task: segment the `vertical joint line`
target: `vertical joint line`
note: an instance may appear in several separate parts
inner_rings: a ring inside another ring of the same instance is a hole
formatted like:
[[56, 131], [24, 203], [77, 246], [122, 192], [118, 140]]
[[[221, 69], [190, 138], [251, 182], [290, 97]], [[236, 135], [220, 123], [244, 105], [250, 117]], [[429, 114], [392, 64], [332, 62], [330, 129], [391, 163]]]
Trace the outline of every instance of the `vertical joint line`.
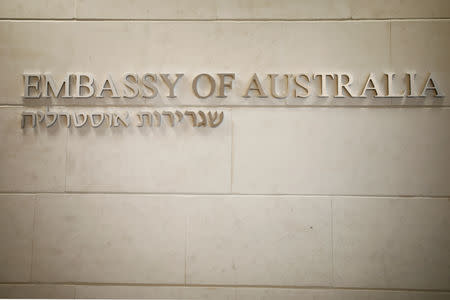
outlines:
[[333, 204], [334, 200], [332, 197], [330, 201], [331, 205], [331, 210], [330, 214], [331, 224], [331, 256], [332, 260], [331, 267], [331, 283], [333, 288], [335, 287], [334, 268], [335, 263], [334, 254], [334, 230], [333, 213], [334, 215], [333, 208]]
[[73, 18], [76, 22], [77, 18], [77, 14], [78, 0], [73, 0]]
[[392, 37], [391, 39], [392, 33], [392, 20], [390, 20], [388, 21], [389, 25], [389, 65], [391, 69], [392, 67]]
[[233, 113], [233, 109], [230, 109], [231, 128], [231, 140], [230, 159], [230, 165], [231, 163], [230, 170], [230, 192], [232, 195], [233, 191], [233, 178], [234, 158], [233, 154], [234, 150], [234, 132]]
[[30, 273], [29, 282], [31, 283], [33, 280], [33, 271], [34, 251], [34, 244], [35, 236], [36, 218], [36, 214], [38, 203], [37, 194], [34, 194], [33, 201], [33, 226], [32, 230], [31, 247], [31, 254], [30, 269]]
[[187, 216], [185, 216], [185, 239], [184, 260], [185, 258], [184, 265], [184, 286], [187, 286], [187, 256], [188, 250], [187, 252], [188, 244], [188, 223], [189, 215]]
[[68, 161], [68, 151], [69, 133], [69, 128], [66, 128], [66, 137], [65, 154], [65, 158], [64, 183], [64, 192], [67, 192], [67, 185]]

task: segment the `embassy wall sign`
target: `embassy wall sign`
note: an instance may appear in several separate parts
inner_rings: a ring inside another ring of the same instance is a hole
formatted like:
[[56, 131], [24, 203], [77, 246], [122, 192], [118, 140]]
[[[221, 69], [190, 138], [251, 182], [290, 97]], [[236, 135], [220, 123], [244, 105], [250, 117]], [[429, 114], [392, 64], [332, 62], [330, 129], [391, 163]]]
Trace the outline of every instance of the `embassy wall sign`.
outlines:
[[[297, 98], [303, 98], [311, 96], [311, 85], [319, 85], [319, 97], [329, 97], [342, 98], [347, 96], [365, 98], [368, 91], [373, 91], [376, 97], [394, 98], [399, 97], [425, 97], [429, 91], [436, 97], [443, 97], [436, 80], [430, 72], [423, 83], [416, 82], [416, 73], [405, 73], [407, 80], [406, 86], [398, 86], [404, 84], [400, 80], [394, 81], [398, 76], [394, 73], [383, 73], [382, 77], [386, 87], [385, 94], [383, 94], [375, 73], [369, 73], [363, 86], [358, 87], [352, 86], [353, 76], [349, 73], [316, 73], [310, 74], [302, 73], [300, 74], [271, 74], [261, 75], [255, 74], [248, 80], [248, 84], [244, 90], [238, 91], [238, 95], [247, 98], [254, 96], [260, 98], [272, 97], [278, 99], [282, 99], [291, 95]], [[126, 73], [120, 78], [113, 78], [110, 74], [98, 84], [94, 75], [85, 73], [66, 74], [57, 84], [52, 73], [23, 74], [24, 82], [24, 91], [23, 95], [25, 99], [58, 97], [63, 98], [103, 98], [107, 92], [113, 98], [153, 98], [157, 96], [160, 90], [159, 86], [164, 85], [168, 90], [167, 98], [177, 98], [176, 88], [179, 82], [185, 79], [184, 74], [160, 74], [146, 73], [141, 75], [134, 73]], [[223, 73], [211, 74], [203, 73], [192, 77], [192, 91], [195, 96], [202, 99], [214, 96], [224, 99], [228, 96], [227, 92], [233, 90], [233, 82], [236, 78], [236, 73]], [[334, 96], [327, 93], [327, 79], [334, 80], [336, 87]], [[269, 86], [263, 86], [262, 81], [264, 77], [269, 78]], [[200, 91], [201, 82], [207, 83], [207, 87]]]
[[[265, 74], [254, 74], [247, 79], [242, 79], [248, 83], [237, 89], [233, 84], [238, 78], [237, 73], [203, 73], [187, 78], [183, 73], [169, 74], [143, 73], [145, 74], [125, 73], [116, 78], [108, 74], [101, 80], [88, 73], [70, 73], [60, 77], [50, 73], [23, 73], [24, 85], [23, 98], [29, 100], [56, 98], [63, 105], [72, 99], [95, 99], [100, 102], [105, 96], [114, 99], [152, 99], [156, 97], [164, 97], [174, 99], [180, 96], [177, 88], [188, 81], [192, 95], [199, 99], [239, 97], [244, 101], [255, 99], [268, 99], [277, 100], [289, 98], [300, 99], [314, 96], [322, 98], [367, 98], [369, 94], [376, 98], [420, 98], [430, 96], [436, 98], [444, 96], [435, 77], [432, 73], [422, 74], [423, 81], [418, 81], [414, 72], [399, 74], [391, 72], [379, 74], [368, 73], [358, 86], [354, 82], [354, 76], [350, 73], [336, 73]], [[163, 120], [173, 127], [187, 117], [194, 127], [218, 127], [223, 119], [223, 112], [212, 111], [176, 110], [138, 112], [133, 116], [126, 112], [122, 114], [115, 113], [77, 114], [49, 112], [23, 112], [22, 121], [22, 128], [26, 127], [26, 118], [31, 119], [30, 126], [35, 128], [38, 123], [45, 123], [48, 128], [57, 123], [58, 118], [63, 118], [67, 127], [100, 126], [106, 122], [111, 127], [128, 126], [134, 122], [137, 126], [160, 126]], [[330, 89], [331, 84], [335, 87]]]

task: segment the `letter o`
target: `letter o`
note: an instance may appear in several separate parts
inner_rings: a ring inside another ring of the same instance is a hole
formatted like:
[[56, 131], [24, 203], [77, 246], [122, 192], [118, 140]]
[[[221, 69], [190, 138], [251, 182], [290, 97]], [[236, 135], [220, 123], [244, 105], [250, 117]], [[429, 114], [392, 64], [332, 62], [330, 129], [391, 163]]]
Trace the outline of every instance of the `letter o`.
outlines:
[[[192, 86], [194, 94], [199, 98], [203, 98], [201, 99], [207, 98], [214, 94], [216, 85], [214, 78], [211, 75], [204, 73], [197, 75], [194, 79], [192, 83]], [[208, 80], [210, 84], [210, 90], [208, 94], [203, 96], [199, 94], [197, 87], [198, 83], [198, 80], [203, 76], [205, 76]]]

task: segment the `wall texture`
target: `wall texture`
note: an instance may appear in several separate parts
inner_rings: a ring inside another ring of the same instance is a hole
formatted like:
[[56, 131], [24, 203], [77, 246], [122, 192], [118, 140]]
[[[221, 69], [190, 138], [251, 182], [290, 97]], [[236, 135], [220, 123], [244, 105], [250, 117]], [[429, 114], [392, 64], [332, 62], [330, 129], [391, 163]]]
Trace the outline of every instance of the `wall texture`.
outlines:
[[[319, 71], [344, 71], [356, 74], [393, 71], [435, 72], [446, 95], [450, 95], [450, 0], [310, 0], [298, 1], [216, 0], [133, 0], [0, 0], [0, 297], [211, 299], [343, 299], [450, 299], [450, 97], [415, 99], [322, 99], [314, 96], [294, 102], [236, 98], [201, 100], [192, 97], [187, 86], [180, 87], [180, 99], [128, 100], [106, 98], [100, 101], [24, 101], [22, 73], [29, 71], [60, 73], [76, 71], [118, 75], [126, 72], [185, 73], [187, 77], [197, 73], [237, 72], [244, 78], [253, 72], [289, 73]], [[187, 108], [225, 111], [224, 121], [217, 129], [195, 129], [185, 126], [157, 130], [132, 128], [20, 128], [21, 112], [28, 109], [130, 111], [153, 106], [160, 108]]]

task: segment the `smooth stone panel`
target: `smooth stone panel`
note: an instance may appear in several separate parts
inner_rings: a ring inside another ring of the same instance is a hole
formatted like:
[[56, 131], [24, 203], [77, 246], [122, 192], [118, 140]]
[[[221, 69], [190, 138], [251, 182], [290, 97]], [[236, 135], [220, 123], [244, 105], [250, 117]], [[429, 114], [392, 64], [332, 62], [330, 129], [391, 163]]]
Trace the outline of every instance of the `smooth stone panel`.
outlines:
[[[26, 124], [26, 128], [21, 129], [22, 112], [34, 111], [24, 107], [0, 107], [0, 120], [2, 125], [0, 127], [0, 192], [57, 192], [64, 191], [65, 185], [65, 172], [67, 132], [66, 128], [46, 128], [44, 123], [38, 123], [37, 127], [32, 129], [30, 118], [27, 117]], [[45, 107], [40, 110], [45, 112]]]
[[214, 300], [235, 300], [235, 288], [207, 287], [192, 287], [170, 286], [90, 286], [76, 286], [76, 298], [85, 299], [91, 298], [116, 299], [191, 299]]
[[[419, 20], [413, 21], [405, 20], [391, 21], [391, 63], [392, 71], [399, 72], [407, 67], [409, 72], [417, 72], [416, 84], [420, 90], [424, 87], [425, 79], [423, 75], [427, 75], [431, 72], [437, 81], [438, 87], [445, 97], [441, 98], [400, 98], [394, 101], [403, 104], [408, 103], [411, 105], [434, 105], [447, 103], [450, 95], [450, 61], [448, 58], [448, 54], [450, 47], [450, 20]], [[429, 1], [421, 1], [421, 3], [428, 5]], [[445, 1], [448, 5], [450, 8], [450, 1]]]
[[412, 300], [446, 300], [450, 298], [450, 292], [418, 292], [416, 293], [411, 293], [410, 298]]
[[446, 18], [450, 17], [450, 2], [447, 0], [429, 0], [425, 1], [421, 0], [375, 0], [377, 1], [369, 0], [352, 0], [351, 5], [351, 12], [352, 18], [359, 19], [378, 19], [401, 18]]
[[303, 19], [337, 19], [350, 18], [350, 4], [348, 0], [301, 0], [303, 1], [293, 0], [265, 1], [243, 0], [235, 0], [223, 1], [217, 0], [217, 11], [219, 19], [262, 19], [266, 20], [281, 19], [292, 19], [296, 20]]
[[422, 195], [445, 196], [450, 195], [450, 157], [450, 136], [447, 131], [450, 126], [450, 109], [381, 108], [373, 109], [355, 108], [351, 109], [339, 108], [276, 108], [267, 109], [258, 108], [246, 109], [233, 109], [233, 170], [232, 189], [233, 193], [260, 194], [326, 194], [355, 195]]
[[450, 20], [420, 20], [414, 21], [402, 20], [400, 21], [391, 21], [392, 54], [392, 63], [395, 68], [409, 65], [415, 68], [410, 71], [424, 71], [449, 72], [450, 66], [450, 62], [447, 54], [450, 47]]
[[[79, 65], [80, 61], [75, 55], [74, 32], [74, 22], [52, 21], [0, 21], [0, 34], [3, 47], [0, 48], [0, 64], [2, 67], [0, 74], [0, 104], [23, 104], [32, 106], [39, 105], [39, 101], [35, 99], [27, 100], [22, 98], [24, 94], [24, 84], [23, 73], [39, 73], [50, 72], [53, 74], [61, 74], [61, 80], [67, 72], [86, 70]], [[40, 101], [40, 104], [47, 104], [49, 101]], [[59, 80], [59, 76], [54, 78]], [[35, 1], [26, 1], [28, 3]]]
[[[31, 273], [32, 244], [35, 195], [5, 194], [0, 194], [0, 282], [22, 282], [29, 281]], [[0, 298], [2, 296], [0, 291]]]
[[77, 18], [82, 19], [132, 19], [172, 20], [195, 19], [216, 19], [216, 1], [210, 0], [135, 0], [131, 3], [126, 0], [77, 0]]
[[171, 0], [162, 2], [158, 0], [147, 1], [143, 0], [134, 1], [132, 6], [128, 1], [120, 0], [79, 0], [77, 7], [77, 17], [81, 19], [100, 19], [104, 18], [113, 19], [126, 19], [179, 20], [188, 19], [211, 20], [220, 19], [235, 19], [239, 20], [266, 19], [264, 20], [283, 19], [295, 20], [302, 19], [338, 19], [350, 17], [350, 6], [349, 1], [345, 0], [340, 1], [336, 0], [305, 0], [301, 1], [291, 0], [282, 0], [274, 2], [255, 1], [247, 0], [232, 0], [228, 1], [212, 0], [198, 0], [194, 1], [178, 0]]
[[33, 259], [32, 279], [36, 282], [66, 282], [147, 283], [180, 284], [184, 283], [185, 255], [185, 205], [183, 199], [160, 196], [144, 196], [119, 194], [113, 195], [63, 194], [40, 194], [38, 200]]
[[4, 284], [0, 284], [0, 298], [7, 298], [46, 299], [75, 299], [75, 286], [67, 285], [58, 285], [36, 284], [24, 284], [18, 285]]
[[327, 286], [331, 284], [331, 203], [329, 198], [314, 197], [252, 196], [213, 196], [190, 201], [191, 213], [188, 221], [187, 262], [187, 284], [243, 285]]
[[334, 265], [334, 281], [336, 286], [374, 288], [418, 289], [450, 290], [450, 236], [448, 232], [450, 225], [450, 198], [378, 198], [343, 197], [333, 199]]
[[[13, 104], [24, 103], [28, 105], [50, 104], [63, 105], [141, 105], [164, 106], [194, 105], [199, 106], [230, 105], [301, 106], [305, 105], [330, 106], [431, 105], [444, 106], [449, 105], [448, 96], [438, 100], [430, 96], [418, 102], [409, 98], [374, 98], [370, 91], [368, 98], [322, 98], [315, 96], [304, 98], [294, 98], [294, 83], [291, 77], [289, 96], [285, 99], [263, 98], [243, 98], [251, 77], [255, 72], [261, 77], [266, 93], [269, 93], [270, 80], [266, 77], [267, 73], [289, 74], [331, 72], [347, 72], [353, 74], [352, 92], [356, 95], [360, 93], [370, 72], [375, 73], [381, 86], [383, 72], [390, 70], [390, 23], [383, 21], [366, 22], [338, 21], [314, 22], [309, 21], [275, 22], [260, 22], [256, 21], [242, 22], [194, 22], [190, 21], [170, 22], [165, 21], [143, 22], [138, 21], [128, 22], [94, 21], [72, 22], [20, 22], [0, 21], [0, 33], [6, 47], [0, 49], [0, 63], [3, 67], [0, 77], [0, 103]], [[125, 72], [135, 72], [141, 76], [145, 73], [185, 73], [176, 89], [177, 98], [167, 98], [168, 90], [158, 78], [159, 95], [152, 99], [141, 99], [111, 98], [109, 92], [105, 92], [105, 98], [79, 99], [21, 99], [24, 92], [22, 72], [51, 72], [59, 83], [67, 72], [89, 72], [95, 75], [97, 91], [108, 73], [116, 81], [120, 92], [124, 93], [122, 78]], [[227, 92], [228, 98], [211, 97], [199, 100], [192, 91], [192, 79], [200, 73], [214, 73], [231, 72], [236, 73], [233, 89]], [[412, 61], [404, 63], [396, 72], [401, 76], [415, 66], [415, 61], [425, 58], [414, 57]], [[312, 94], [317, 95], [320, 81], [317, 77], [311, 84]], [[328, 79], [328, 94], [335, 95], [335, 83]], [[395, 84], [396, 88], [404, 87], [405, 83], [399, 79]], [[442, 47], [444, 41], [436, 40], [435, 47]], [[443, 70], [431, 67], [423, 72]], [[445, 78], [440, 80], [445, 89]]]
[[0, 0], [0, 18], [35, 19], [71, 19], [75, 17], [75, 0], [31, 0], [33, 1], [25, 0]]
[[44, 284], [28, 285], [22, 285], [0, 284], [0, 297], [5, 298], [60, 298], [97, 299], [101, 298], [106, 299], [188, 299], [221, 300], [271, 300], [275, 299], [280, 300], [335, 300], [447, 300], [450, 294], [443, 292], [383, 291], [339, 290], [329, 289], [297, 289], [275, 288], [235, 288], [231, 287], [221, 288], [194, 287], [132, 286], [121, 286], [67, 285], [50, 285]]
[[365, 290], [359, 290], [317, 289], [290, 289], [268, 288], [238, 288], [236, 291], [236, 300], [270, 300], [274, 299], [279, 300], [353, 300], [417, 300], [441, 300], [448, 299], [450, 293], [430, 292], [399, 291]]
[[[162, 115], [161, 127], [156, 127], [156, 118], [154, 117], [154, 126], [137, 127], [135, 113], [141, 111], [154, 111], [154, 109], [143, 109], [132, 108], [120, 109], [114, 108], [102, 109], [98, 108], [96, 112], [113, 112], [123, 115], [127, 110], [133, 122], [129, 127], [110, 128], [105, 122], [100, 128], [93, 128], [86, 125], [82, 128], [69, 128], [67, 179], [67, 191], [123, 192], [184, 193], [230, 193], [231, 155], [231, 111], [227, 109], [218, 109], [218, 113], [223, 112], [223, 122], [217, 127], [193, 127], [191, 117], [187, 115], [179, 122], [175, 115], [175, 126], [171, 127], [167, 116]], [[202, 110], [206, 113], [210, 111], [214, 114], [215, 110], [196, 108], [179, 108], [180, 112]], [[91, 113], [94, 110], [60, 108], [65, 111], [80, 112], [87, 111]], [[176, 109], [158, 109], [159, 112], [168, 111], [175, 113]], [[198, 123], [202, 119], [198, 116]]]

